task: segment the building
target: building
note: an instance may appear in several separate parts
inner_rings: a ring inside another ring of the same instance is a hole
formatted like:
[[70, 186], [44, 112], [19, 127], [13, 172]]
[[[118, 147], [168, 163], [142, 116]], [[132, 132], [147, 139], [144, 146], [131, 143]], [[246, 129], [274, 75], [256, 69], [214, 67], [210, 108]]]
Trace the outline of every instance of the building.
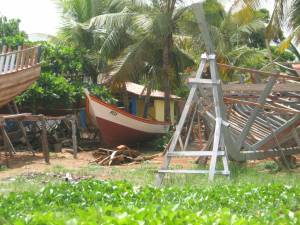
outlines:
[[[130, 113], [138, 116], [142, 118], [144, 110], [144, 105], [146, 94], [146, 90], [145, 86], [131, 82], [126, 82], [126, 90], [128, 94], [129, 98], [129, 111]], [[150, 100], [148, 112], [148, 118], [153, 119], [159, 121], [164, 121], [164, 99], [165, 93], [162, 91], [157, 90], [153, 90], [150, 95]], [[171, 121], [174, 125], [176, 118], [176, 108], [177, 103], [180, 99], [181, 98], [175, 95], [170, 95], [171, 101], [170, 107], [171, 115]]]

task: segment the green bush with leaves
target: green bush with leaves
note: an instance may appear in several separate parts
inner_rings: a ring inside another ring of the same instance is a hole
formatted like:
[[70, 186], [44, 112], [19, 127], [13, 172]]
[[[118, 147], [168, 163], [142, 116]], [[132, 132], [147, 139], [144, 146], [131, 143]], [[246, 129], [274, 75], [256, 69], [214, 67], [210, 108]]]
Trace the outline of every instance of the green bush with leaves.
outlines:
[[175, 130], [169, 130], [169, 132], [161, 137], [158, 138], [153, 140], [154, 141], [149, 142], [149, 147], [153, 148], [155, 150], [160, 151], [165, 149], [169, 143], [173, 135], [174, 131]]
[[17, 103], [23, 107], [30, 108], [33, 112], [37, 112], [39, 108], [52, 110], [55, 109], [64, 109], [73, 108], [84, 107], [84, 101], [85, 97], [84, 93], [83, 88], [89, 89], [92, 94], [106, 102], [113, 104], [117, 101], [113, 98], [108, 89], [103, 86], [83, 84], [78, 82], [72, 83], [66, 80], [64, 77], [49, 73], [42, 73], [39, 80], [35, 83], [21, 95], [16, 98]]
[[4, 196], [0, 196], [0, 220], [2, 224], [35, 225], [60, 225], [71, 224], [82, 225], [87, 224], [91, 225], [104, 224], [147, 224], [151, 225], [160, 224], [166, 224], [170, 225], [181, 224], [234, 225], [249, 224], [300, 224], [300, 186], [290, 186], [272, 183], [263, 185], [245, 184], [214, 185], [206, 187], [185, 187], [181, 188], [169, 187], [159, 189], [150, 186], [142, 187], [137, 187], [125, 182], [119, 182], [89, 180], [75, 183], [50, 184], [36, 192], [10, 193]]
[[73, 81], [77, 80], [82, 81], [85, 76], [93, 79], [93, 81], [96, 81], [96, 78], [99, 72], [94, 64], [95, 64], [95, 59], [92, 57], [90, 57], [90, 53], [87, 49], [80, 47], [75, 47], [68, 45], [64, 45], [60, 43], [39, 42], [42, 48], [41, 62], [42, 68], [42, 72], [52, 73], [63, 76]]
[[5, 45], [6, 45], [12, 48], [16, 48], [19, 45], [23, 45], [25, 42], [27, 38], [27, 36], [25, 32], [21, 31], [19, 27], [20, 21], [19, 19], [8, 19], [8, 18], [4, 16], [0, 16], [0, 38], [2, 43], [0, 44]]
[[42, 72], [46, 72], [50, 73], [68, 75], [83, 75], [84, 71], [84, 62], [81, 56], [85, 54], [85, 51], [82, 49], [72, 47], [58, 44], [52, 44], [45, 42], [41, 42], [42, 50], [41, 60], [42, 68]]

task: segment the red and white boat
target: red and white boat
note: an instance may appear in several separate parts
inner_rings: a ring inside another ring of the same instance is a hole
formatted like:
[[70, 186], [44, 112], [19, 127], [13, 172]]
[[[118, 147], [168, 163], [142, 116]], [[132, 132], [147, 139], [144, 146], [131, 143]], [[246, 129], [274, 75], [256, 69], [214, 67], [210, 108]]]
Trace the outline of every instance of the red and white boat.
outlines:
[[170, 125], [169, 123], [156, 121], [142, 118], [133, 115], [112, 105], [108, 104], [89, 94], [88, 91], [85, 91], [86, 97], [86, 110], [92, 122], [97, 126], [100, 131], [102, 140], [106, 145], [112, 146], [116, 146], [121, 144], [125, 144], [130, 145], [145, 141], [150, 140], [156, 137], [162, 136], [168, 132]]

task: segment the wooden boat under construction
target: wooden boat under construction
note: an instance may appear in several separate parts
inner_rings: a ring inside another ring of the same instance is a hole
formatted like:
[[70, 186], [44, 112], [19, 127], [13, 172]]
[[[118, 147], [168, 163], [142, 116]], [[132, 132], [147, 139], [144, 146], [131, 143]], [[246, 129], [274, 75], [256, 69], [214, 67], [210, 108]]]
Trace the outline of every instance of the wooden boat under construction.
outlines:
[[86, 110], [91, 120], [98, 128], [100, 132], [103, 143], [109, 146], [116, 146], [121, 144], [132, 145], [142, 142], [147, 141], [165, 134], [168, 132], [170, 125], [169, 123], [156, 121], [135, 116], [115, 106], [106, 103], [91, 95], [86, 91]]
[[6, 47], [2, 47], [2, 54], [0, 54], [0, 107], [1, 107], [12, 101], [16, 96], [20, 94], [24, 91], [33, 83], [39, 78], [41, 67], [39, 63], [40, 49], [39, 47], [35, 47], [24, 49], [19, 48], [18, 51], [6, 51]]

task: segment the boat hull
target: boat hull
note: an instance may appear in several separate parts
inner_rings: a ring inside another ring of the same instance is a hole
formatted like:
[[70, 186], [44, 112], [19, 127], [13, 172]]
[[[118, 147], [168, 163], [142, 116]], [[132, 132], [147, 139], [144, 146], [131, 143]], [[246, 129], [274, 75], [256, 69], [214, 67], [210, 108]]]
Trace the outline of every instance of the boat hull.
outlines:
[[0, 77], [0, 107], [2, 107], [8, 103], [15, 99], [15, 97], [22, 93], [24, 91], [33, 83], [39, 78], [41, 67], [39, 64], [33, 66], [23, 70], [10, 72], [10, 73], [1, 74]]
[[109, 146], [115, 146], [123, 144], [130, 145], [134, 145], [138, 143], [150, 140], [156, 137], [162, 136], [168, 132], [169, 128], [169, 124], [162, 122], [154, 121], [137, 117], [117, 108], [117, 107], [107, 104], [92, 96], [87, 97], [87, 111], [90, 118], [93, 122], [98, 128], [100, 132], [103, 143]]

